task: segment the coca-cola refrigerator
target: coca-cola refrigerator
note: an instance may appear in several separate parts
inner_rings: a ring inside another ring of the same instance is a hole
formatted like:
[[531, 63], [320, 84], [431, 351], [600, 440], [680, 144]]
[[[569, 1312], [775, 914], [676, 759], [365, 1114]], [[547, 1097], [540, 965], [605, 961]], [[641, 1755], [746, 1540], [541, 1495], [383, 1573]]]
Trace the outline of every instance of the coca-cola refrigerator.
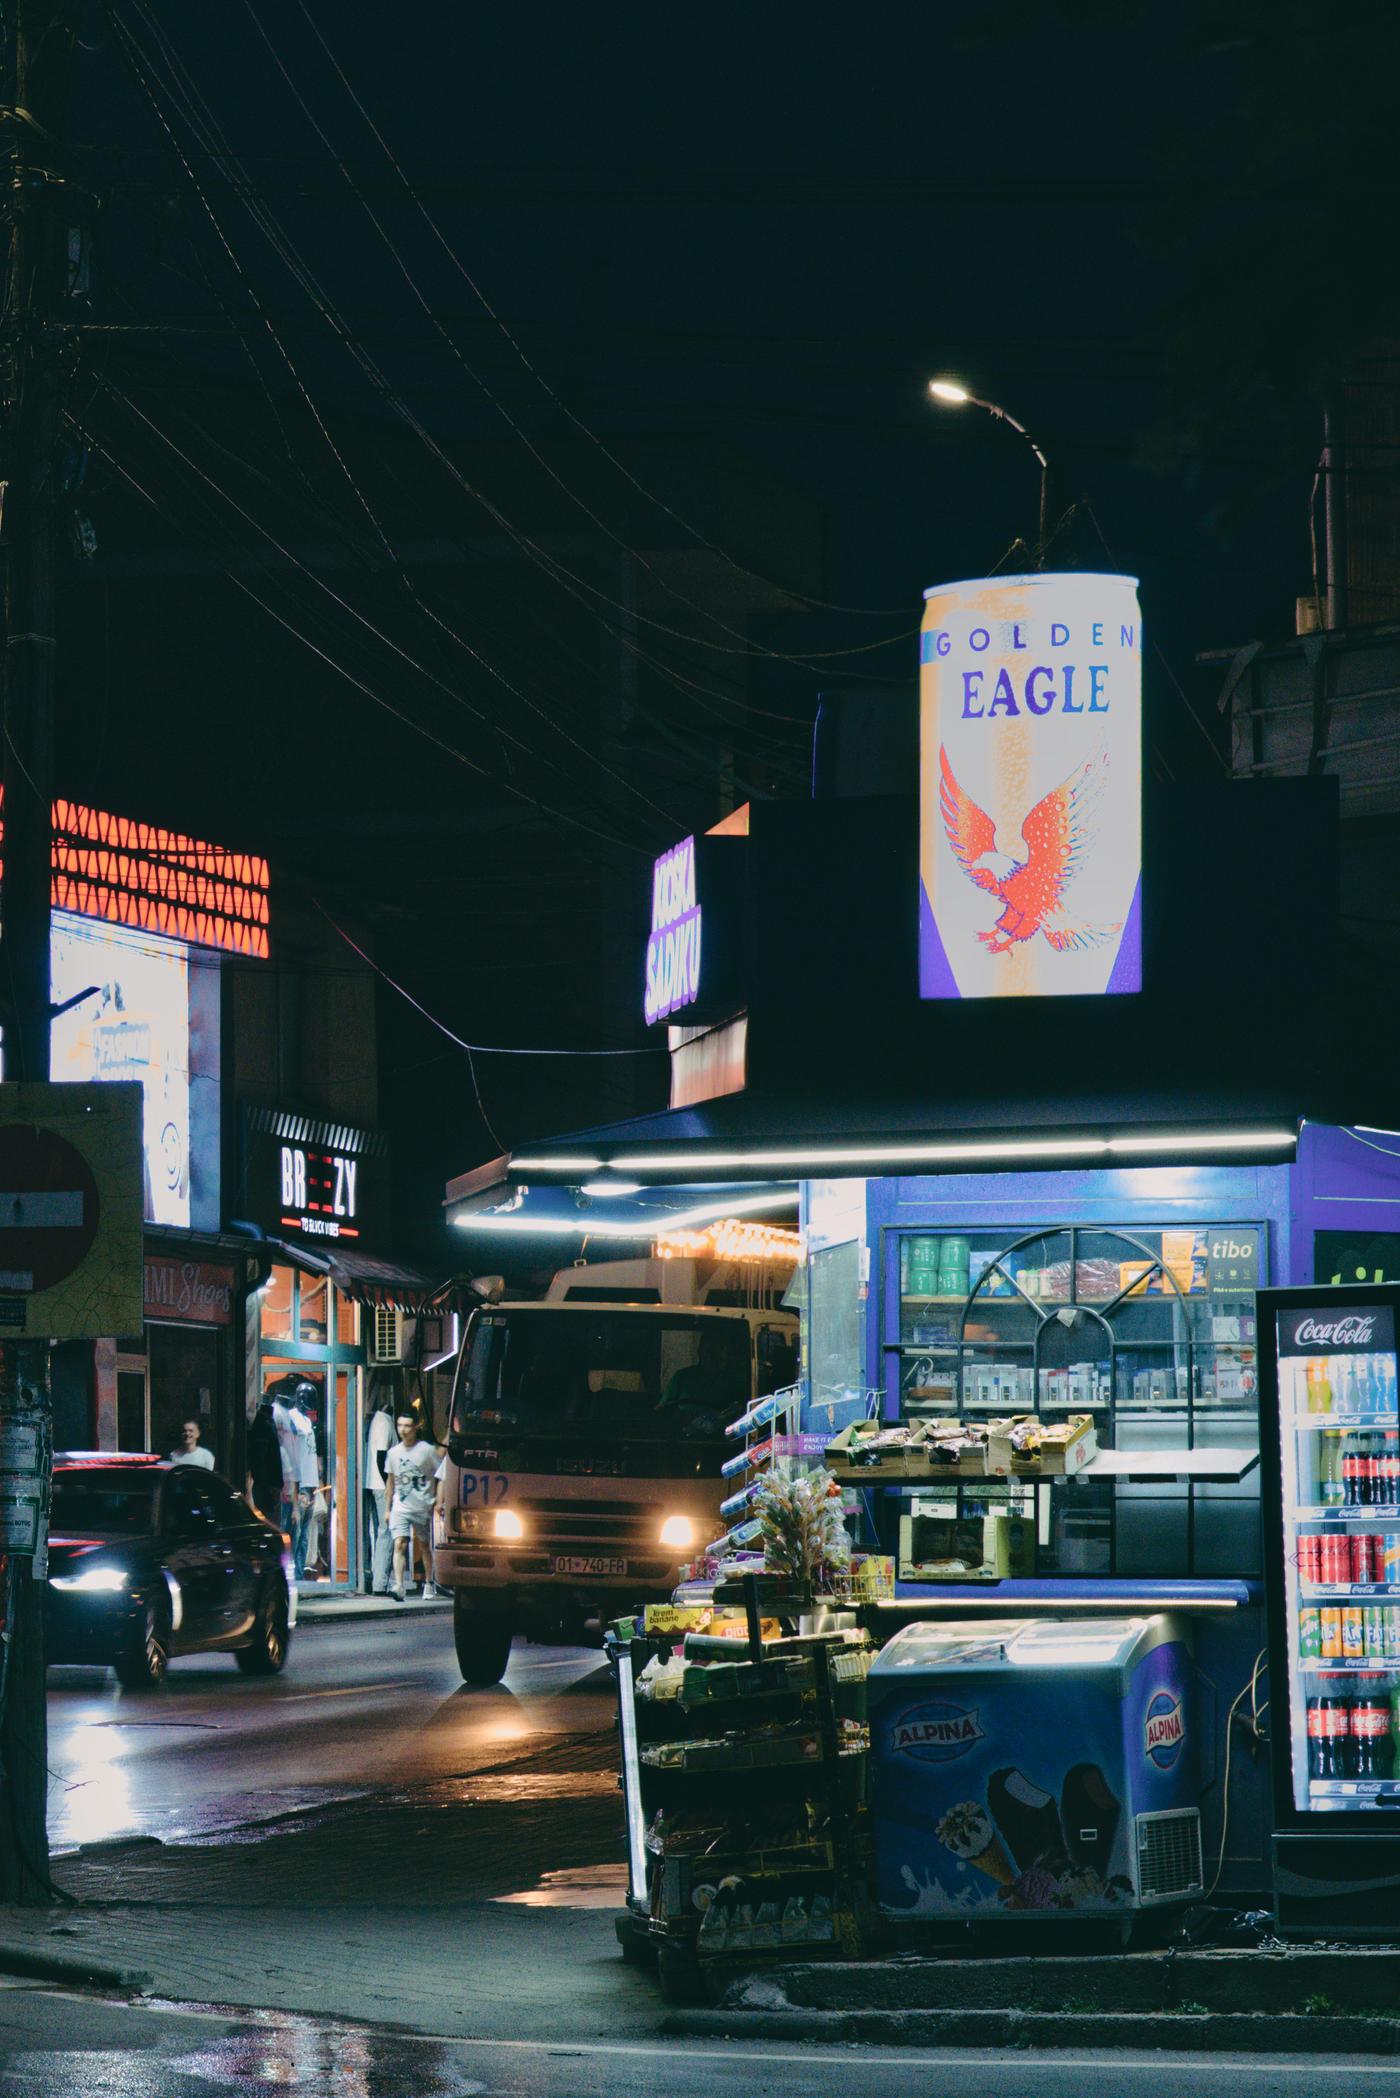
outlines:
[[1259, 1292], [1258, 1322], [1269, 1645], [1269, 1718], [1274, 1780], [1274, 1885], [1279, 1928], [1284, 1935], [1392, 1939], [1400, 1909], [1400, 1415], [1397, 1411], [1397, 1330], [1400, 1326], [1400, 1286], [1294, 1288]]

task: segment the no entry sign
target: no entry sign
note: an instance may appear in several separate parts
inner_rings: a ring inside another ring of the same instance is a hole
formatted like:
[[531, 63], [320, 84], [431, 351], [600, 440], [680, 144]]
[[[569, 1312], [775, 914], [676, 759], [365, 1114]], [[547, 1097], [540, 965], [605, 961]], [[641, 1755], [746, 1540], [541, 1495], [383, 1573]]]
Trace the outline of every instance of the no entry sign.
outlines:
[[63, 1085], [0, 1084], [0, 1335], [58, 1338], [104, 1338], [141, 1330], [142, 1321], [142, 1089], [138, 1083]]
[[63, 1135], [47, 1127], [0, 1123], [0, 1294], [45, 1290], [69, 1277], [91, 1251], [98, 1232], [101, 1205], [95, 1174], [83, 1154]]

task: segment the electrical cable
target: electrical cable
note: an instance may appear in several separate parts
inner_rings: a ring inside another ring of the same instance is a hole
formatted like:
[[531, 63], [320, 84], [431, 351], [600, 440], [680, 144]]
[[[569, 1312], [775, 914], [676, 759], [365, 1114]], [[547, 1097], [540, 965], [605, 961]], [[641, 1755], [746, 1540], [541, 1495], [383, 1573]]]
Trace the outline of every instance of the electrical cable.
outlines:
[[[197, 131], [204, 127], [222, 146], [225, 154], [245, 180], [239, 198], [283, 263], [312, 298], [323, 318], [391, 406], [409, 425], [470, 498], [486, 509], [496, 522], [558, 582], [565, 577], [574, 587], [572, 594], [582, 591], [629, 617], [685, 643], [725, 654], [748, 656], [757, 652], [808, 670], [817, 667], [817, 658], [804, 659], [769, 650], [729, 628], [712, 613], [703, 614], [735, 637], [739, 645], [731, 647], [673, 627], [619, 601], [587, 579], [546, 554], [536, 542], [520, 530], [481, 491], [468, 482], [392, 388], [380, 368], [356, 340], [283, 230], [260, 203], [256, 208], [251, 200], [258, 193], [233, 155], [221, 131], [186, 69], [144, 0], [134, 0], [147, 21], [173, 79], [180, 83], [187, 104], [186, 117]], [[542, 467], [605, 535], [649, 572], [667, 593], [691, 604], [655, 573], [645, 558], [630, 547], [579, 499], [525, 436], [472, 367], [468, 365], [412, 279], [392, 243], [340, 161], [336, 163], [389, 248], [419, 302], [469, 375], [525, 444]], [[866, 653], [910, 638], [916, 629], [847, 650], [824, 652], [831, 657]], [[334, 150], [282, 67], [287, 82], [334, 159]], [[122, 32], [141, 48], [128, 24], [122, 22]], [[204, 119], [200, 118], [195, 102], [203, 105]], [[201, 141], [209, 152], [207, 138]], [[122, 21], [114, 12], [113, 21]], [[206, 211], [211, 209], [203, 198]]]
[[[601, 831], [579, 818], [558, 809], [494, 773], [386, 699], [383, 694], [347, 668], [237, 576], [225, 570], [226, 580], [250, 599], [327, 666], [413, 732], [467, 768], [544, 815], [614, 847], [648, 857], [645, 848]], [[84, 434], [123, 478], [161, 514], [165, 514], [156, 498], [149, 493], [121, 461], [89, 431]]]
[[[378, 518], [321, 416], [291, 356], [271, 322], [266, 321], [267, 330], [289, 370], [308, 409], [332, 456], [362, 508], [407, 591], [421, 609], [427, 611], [404, 571], [402, 563], [389, 541]], [[626, 791], [647, 805], [669, 825], [671, 821], [670, 815], [606, 762], [599, 754], [578, 741], [567, 729], [524, 693], [463, 636], [441, 619], [436, 622], [470, 655], [473, 660], [524, 705], [545, 720], [553, 731], [587, 758]], [[202, 192], [197, 179], [163, 115], [157, 110], [156, 112], [207, 215], [256, 308], [261, 316], [261, 304], [229, 241]], [[327, 322], [335, 332], [344, 334], [336, 325], [335, 319], [319, 295], [319, 289], [303, 268], [301, 273], [306, 285]], [[450, 694], [451, 690], [428, 669], [395, 643], [388, 643], [425, 676]], [[341, 606], [365, 625], [371, 624], [341, 600], [337, 599]], [[329, 590], [329, 586], [322, 583], [302, 564], [295, 564], [302, 567], [305, 574], [322, 588]], [[392, 404], [398, 406], [382, 374], [377, 374]], [[241, 506], [234, 504], [246, 521], [254, 524], [255, 529], [262, 530]], [[130, 35], [114, 10], [113, 19], [123, 35]], [[141, 416], [141, 411], [122, 395], [117, 395], [133, 412]], [[199, 468], [187, 458], [185, 463], [198, 473]], [[295, 557], [288, 554], [286, 549], [280, 549], [287, 557], [295, 561]], [[217, 490], [225, 495], [225, 500], [233, 501], [224, 491]], [[217, 488], [217, 484], [209, 479], [209, 486]], [[147, 423], [154, 432], [157, 426]], [[271, 540], [272, 534], [263, 533]], [[387, 639], [380, 633], [380, 640]]]
[[743, 566], [641, 482], [566, 403], [532, 361], [444, 235], [439, 224], [427, 210], [400, 163], [362, 101], [304, 1], [298, 0], [300, 11], [352, 102], [411, 202], [452, 265], [531, 377], [574, 427], [593, 444], [629, 485], [678, 525], [706, 551], [718, 557], [745, 579], [798, 599], [811, 608], [872, 617], [901, 617], [902, 610], [851, 606], [828, 602], [774, 583]]
[[1253, 1697], [1257, 1713], [1257, 1689], [1260, 1672], [1266, 1662], [1266, 1650], [1261, 1649], [1255, 1660], [1250, 1678], [1241, 1689], [1229, 1709], [1225, 1726], [1224, 1749], [1225, 1763], [1222, 1808], [1222, 1825], [1219, 1849], [1215, 1873], [1209, 1887], [1205, 1889], [1203, 1898], [1208, 1900], [1213, 1897], [1223, 1872], [1229, 1823], [1230, 1790], [1232, 1770], [1231, 1753], [1233, 1720], [1246, 1695]]
[[331, 915], [316, 897], [312, 901], [334, 930], [370, 968], [416, 1011], [452, 1043], [467, 1054], [523, 1057], [629, 1058], [670, 1053], [665, 1042], [625, 1048], [549, 1048], [490, 1045], [468, 1042], [449, 1028], [374, 960]]

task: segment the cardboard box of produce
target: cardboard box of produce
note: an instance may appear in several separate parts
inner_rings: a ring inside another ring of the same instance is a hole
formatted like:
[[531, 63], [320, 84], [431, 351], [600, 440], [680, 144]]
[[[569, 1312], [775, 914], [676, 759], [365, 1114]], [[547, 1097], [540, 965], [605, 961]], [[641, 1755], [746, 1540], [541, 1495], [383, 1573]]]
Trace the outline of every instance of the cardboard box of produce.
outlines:
[[988, 1423], [987, 1472], [998, 1476], [1069, 1477], [1081, 1471], [1097, 1453], [1096, 1431], [1091, 1416], [1076, 1414], [1063, 1423], [1051, 1423], [1026, 1415]]

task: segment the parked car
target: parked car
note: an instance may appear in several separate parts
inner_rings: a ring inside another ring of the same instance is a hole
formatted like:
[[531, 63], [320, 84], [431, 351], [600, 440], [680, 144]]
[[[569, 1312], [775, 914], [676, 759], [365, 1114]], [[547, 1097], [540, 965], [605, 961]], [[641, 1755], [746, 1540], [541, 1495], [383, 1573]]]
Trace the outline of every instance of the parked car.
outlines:
[[46, 1659], [53, 1664], [110, 1664], [126, 1687], [157, 1687], [172, 1656], [198, 1651], [230, 1651], [245, 1674], [274, 1675], [284, 1667], [295, 1620], [295, 1587], [285, 1538], [217, 1474], [199, 1467], [152, 1457], [66, 1451], [55, 1456], [46, 1609]]

